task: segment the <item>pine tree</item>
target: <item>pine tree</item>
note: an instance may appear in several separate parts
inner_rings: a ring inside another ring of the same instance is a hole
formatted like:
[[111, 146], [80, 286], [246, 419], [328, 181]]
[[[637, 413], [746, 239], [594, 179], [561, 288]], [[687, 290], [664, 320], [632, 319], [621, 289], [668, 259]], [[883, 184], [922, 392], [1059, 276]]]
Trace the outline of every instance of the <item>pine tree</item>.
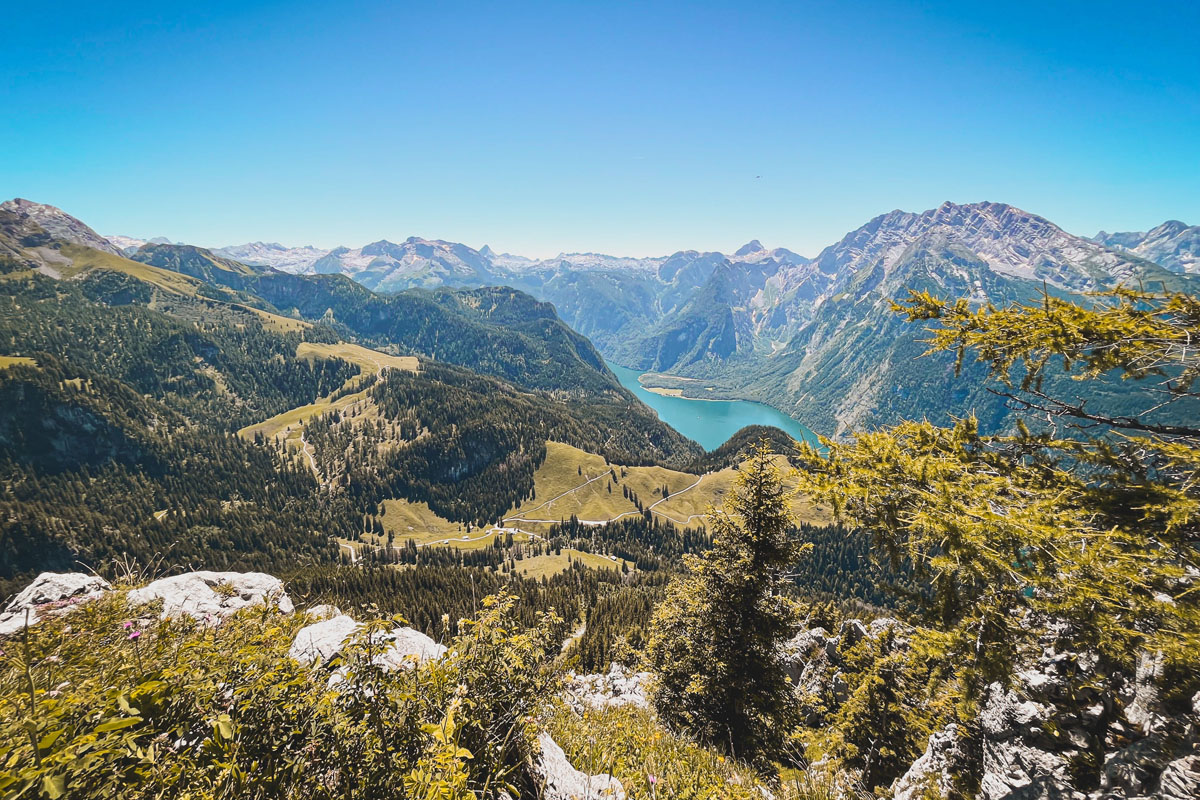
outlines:
[[793, 536], [794, 527], [780, 471], [765, 440], [760, 443], [727, 499], [724, 510], [712, 519], [713, 547], [700, 556], [685, 555], [686, 574], [672, 583], [665, 599], [655, 612], [647, 656], [659, 679], [653, 699], [659, 713], [669, 724], [740, 758], [759, 761], [779, 756], [795, 715], [795, 701], [781, 658], [781, 645], [795, 633], [799, 618], [792, 602], [779, 594], [784, 573], [805, 552]]
[[[1169, 668], [1177, 664], [1193, 692], [1200, 684], [1193, 655], [1200, 650], [1200, 600], [1187, 574], [1200, 568], [1200, 427], [1163, 421], [1163, 408], [1196, 409], [1200, 394], [1200, 299], [1180, 294], [1155, 294], [1117, 289], [1086, 306], [1047, 295], [1040, 304], [977, 308], [914, 292], [900, 310], [912, 320], [931, 321], [931, 350], [957, 351], [960, 365], [969, 352], [986, 364], [1013, 409], [1029, 412], [1013, 435], [983, 435], [972, 417], [948, 429], [916, 421], [858, 435], [848, 444], [827, 443], [827, 453], [806, 448], [800, 489], [817, 501], [829, 503], [842, 520], [872, 532], [874, 556], [908, 566], [926, 591], [921, 599], [936, 640], [958, 672], [968, 701], [977, 701], [991, 681], [1006, 679], [1043, 637], [1053, 632], [1061, 650], [1098, 653], [1107, 669], [1132, 670], [1139, 649], [1161, 651]], [[1043, 377], [1052, 358], [1078, 380], [1101, 380], [1111, 375], [1146, 384], [1142, 408], [1116, 416], [1047, 391]]]

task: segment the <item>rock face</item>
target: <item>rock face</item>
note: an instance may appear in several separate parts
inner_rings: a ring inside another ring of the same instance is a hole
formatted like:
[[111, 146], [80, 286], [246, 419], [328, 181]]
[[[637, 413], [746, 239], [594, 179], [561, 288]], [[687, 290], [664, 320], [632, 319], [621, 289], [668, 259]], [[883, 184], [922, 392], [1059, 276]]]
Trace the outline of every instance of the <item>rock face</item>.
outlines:
[[980, 796], [986, 800], [1071, 797], [1071, 784], [1066, 754], [1047, 748], [1038, 741], [1044, 725], [1052, 715], [1052, 708], [1029, 700], [1022, 700], [1011, 690], [1005, 691], [997, 684], [991, 687], [991, 693], [980, 719], [983, 735], [983, 770]]
[[1160, 778], [1159, 795], [1164, 800], [1193, 800], [1200, 796], [1200, 755], [1191, 755], [1170, 762], [1163, 772]]
[[157, 600], [163, 600], [163, 618], [169, 618], [187, 615], [199, 620], [218, 621], [248, 606], [271, 604], [284, 613], [291, 613], [294, 609], [292, 602], [284, 590], [282, 581], [264, 573], [198, 571], [161, 579], [129, 593], [128, 600], [131, 605], [145, 604]]
[[117, 247], [79, 220], [67, 214], [56, 207], [19, 198], [0, 203], [0, 212], [10, 212], [24, 222], [31, 222], [40, 227], [55, 238], [115, 255], [122, 255]]
[[340, 615], [307, 626], [298, 631], [289, 652], [290, 657], [304, 664], [324, 663], [336, 654], [360, 625], [350, 617], [345, 615]]
[[628, 672], [614, 662], [608, 673], [575, 676], [567, 685], [566, 696], [568, 702], [577, 712], [589, 708], [619, 707], [630, 705], [640, 708], [650, 708], [647, 689], [652, 676], [650, 672]]
[[[309, 665], [325, 663], [338, 654], [362, 624], [346, 615], [340, 615], [306, 626], [297, 632], [289, 652], [290, 657]], [[387, 671], [391, 671], [429, 660], [441, 658], [448, 649], [421, 632], [411, 628], [399, 628], [388, 632], [373, 634], [372, 643], [377, 652], [371, 662]], [[344, 670], [338, 669], [331, 678], [331, 685], [338, 683], [345, 678]]]
[[[1168, 705], [1157, 685], [1163, 680], [1162, 656], [1142, 654], [1132, 675], [1102, 668], [1095, 654], [1073, 652], [1062, 646], [1065, 625], [1044, 637], [1040, 652], [1029, 656], [1009, 686], [991, 685], [976, 719], [948, 724], [931, 735], [923, 753], [890, 787], [895, 800], [921, 800], [930, 790], [950, 798], [978, 783], [979, 800], [1117, 800], [1121, 798], [1200, 798], [1200, 692], [1181, 708], [1177, 697]], [[917, 632], [905, 624], [883, 618], [865, 626], [853, 619], [843, 623], [834, 637], [821, 627], [802, 632], [785, 646], [785, 659], [808, 727], [823, 726], [850, 696], [844, 669], [847, 649], [871, 641], [880, 655], [903, 651]], [[958, 775], [967, 779], [964, 786], [955, 785]]]
[[607, 774], [590, 775], [574, 768], [568, 760], [563, 750], [546, 732], [539, 734], [540, 759], [537, 763], [537, 771], [545, 785], [544, 800], [624, 800], [625, 792], [620, 781]]
[[926, 749], [905, 774], [896, 780], [892, 786], [893, 800], [923, 800], [931, 789], [936, 791], [940, 797], [951, 797], [953, 776], [960, 773], [966, 765], [967, 757], [961, 743], [961, 732], [956, 724], [952, 723], [931, 735]]
[[33, 582], [12, 599], [0, 615], [0, 636], [13, 634], [21, 630], [26, 624], [34, 624], [47, 613], [99, 596], [112, 589], [110, 584], [100, 577], [83, 573], [59, 573], [43, 572]]

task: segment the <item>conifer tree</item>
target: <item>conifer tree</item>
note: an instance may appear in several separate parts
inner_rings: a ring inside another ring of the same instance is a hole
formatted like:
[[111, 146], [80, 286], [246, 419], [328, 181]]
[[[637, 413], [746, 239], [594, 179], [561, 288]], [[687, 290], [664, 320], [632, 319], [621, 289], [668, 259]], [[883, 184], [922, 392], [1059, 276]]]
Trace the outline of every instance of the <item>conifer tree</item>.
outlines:
[[[1160, 651], [1194, 693], [1200, 682], [1193, 660], [1200, 649], [1200, 601], [1193, 576], [1200, 570], [1200, 428], [1162, 420], [1162, 409], [1200, 408], [1200, 300], [1187, 295], [1116, 290], [1084, 305], [1046, 295], [1041, 304], [974, 308], [965, 301], [951, 304], [925, 293], [913, 293], [901, 310], [912, 320], [932, 321], [931, 350], [957, 351], [960, 365], [969, 352], [985, 363], [1012, 407], [1027, 414], [1014, 433], [984, 436], [972, 417], [946, 429], [922, 422], [857, 435], [850, 444], [827, 443], [827, 454], [806, 447], [800, 490], [832, 505], [841, 519], [872, 532], [875, 555], [909, 565], [926, 592], [921, 600], [950, 663], [956, 664], [968, 700], [977, 699], [992, 681], [1006, 679], [1040, 638], [1054, 632], [1061, 649], [1098, 654], [1106, 667], [1131, 671], [1139, 650]], [[1121, 379], [1144, 383], [1143, 406], [1132, 413], [1112, 414], [1046, 390], [1043, 378], [1051, 359], [1079, 380]]]
[[795, 715], [795, 700], [782, 663], [780, 646], [796, 632], [798, 617], [793, 603], [779, 593], [785, 572], [804, 551], [795, 538], [787, 493], [767, 442], [760, 442], [746, 469], [742, 470], [722, 512], [712, 516], [713, 547], [700, 556], [685, 555], [686, 574], [673, 582], [654, 616], [647, 656], [659, 679], [653, 700], [663, 720], [707, 743], [746, 760], [763, 760], [778, 756]]

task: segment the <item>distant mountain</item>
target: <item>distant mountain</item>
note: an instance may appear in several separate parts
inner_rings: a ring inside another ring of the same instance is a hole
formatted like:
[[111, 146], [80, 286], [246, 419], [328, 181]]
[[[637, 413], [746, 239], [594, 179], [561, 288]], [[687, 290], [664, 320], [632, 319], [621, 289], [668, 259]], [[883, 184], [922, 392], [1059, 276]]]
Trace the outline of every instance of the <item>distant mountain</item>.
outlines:
[[[355, 249], [340, 247], [327, 252], [260, 243], [215, 251], [214, 256], [310, 275], [343, 275], [372, 290], [387, 294], [423, 289], [511, 286], [551, 305], [563, 323], [587, 337], [608, 358], [627, 366], [669, 375], [652, 379], [686, 391], [711, 386], [717, 395], [755, 399], [772, 404], [824, 432], [889, 421], [908, 414], [958, 413], [970, 408], [990, 409], [991, 398], [954, 389], [931, 374], [942, 368], [929, 360], [912, 363], [922, 351], [920, 330], [898, 323], [887, 302], [917, 287], [982, 303], [1032, 297], [1043, 288], [1073, 294], [1142, 282], [1180, 286], [1178, 273], [1197, 272], [1198, 230], [1173, 221], [1146, 233], [1102, 234], [1092, 239], [1072, 235], [1043, 217], [1000, 203], [946, 204], [923, 212], [893, 211], [874, 218], [813, 258], [751, 240], [730, 254], [690, 250], [648, 259], [576, 252], [539, 260], [415, 236], [399, 244], [383, 240]], [[703, 379], [703, 384], [676, 386], [670, 375]], [[378, 335], [378, 325], [355, 328], [355, 335]], [[239, 278], [226, 276], [219, 285], [240, 290]], [[290, 290], [268, 299], [288, 308]], [[276, 274], [264, 280], [277, 290], [286, 282]], [[314, 314], [318, 310], [301, 302], [297, 313]], [[996, 409], [994, 422], [1001, 424], [1004, 410]]]
[[282, 245], [258, 243], [218, 249], [216, 253], [248, 264], [268, 266], [296, 274], [344, 274], [375, 291], [401, 291], [411, 288], [436, 288], [444, 286], [475, 287], [491, 284], [491, 264], [488, 258], [470, 247], [455, 243], [411, 237], [399, 244], [382, 240], [357, 248], [338, 247], [325, 252], [311, 247], [285, 249]]
[[1189, 226], [1177, 220], [1170, 220], [1146, 232], [1107, 233], [1102, 230], [1091, 239], [1096, 242], [1111, 248], [1128, 252], [1156, 263], [1174, 272], [1200, 274], [1200, 226]]
[[[675, 366], [673, 374], [704, 379], [705, 396], [712, 397], [709, 386], [722, 395], [747, 397], [773, 405], [827, 434], [926, 416], [941, 422], [974, 409], [987, 429], [1003, 427], [1007, 411], [998, 398], [986, 392], [982, 372], [954, 382], [952, 358], [943, 355], [923, 358], [925, 331], [893, 314], [888, 301], [905, 297], [909, 289], [926, 290], [945, 297], [1000, 304], [1036, 298], [1043, 286], [1064, 294], [1140, 282], [1195, 289], [1195, 284], [1143, 259], [1067, 233], [1043, 218], [1003, 204], [944, 205], [920, 214], [896, 211], [877, 217], [821, 252], [816, 259], [792, 273], [800, 277], [807, 268], [810, 291], [772, 300], [777, 325], [765, 325], [754, 332], [760, 337], [778, 331], [770, 344], [759, 340], [723, 362], [702, 358]], [[781, 316], [793, 321], [783, 326]]]
[[287, 272], [302, 274], [310, 273], [315, 262], [327, 255], [329, 251], [309, 246], [289, 248], [277, 243], [254, 242], [242, 245], [220, 248], [212, 251], [218, 255], [254, 266], [266, 266]]

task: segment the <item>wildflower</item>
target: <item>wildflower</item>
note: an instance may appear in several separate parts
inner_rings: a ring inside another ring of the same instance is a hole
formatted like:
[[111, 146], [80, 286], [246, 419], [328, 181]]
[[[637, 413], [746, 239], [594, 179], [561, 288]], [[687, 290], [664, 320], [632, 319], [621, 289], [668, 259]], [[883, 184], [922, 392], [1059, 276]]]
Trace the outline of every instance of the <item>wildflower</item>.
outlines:
[[658, 780], [656, 776], [651, 774], [651, 775], [646, 776], [648, 777], [648, 782], [652, 785], [656, 784]]
[[128, 638], [131, 640], [137, 640], [141, 635], [141, 631], [136, 630], [130, 633]]
[[126, 620], [123, 624], [123, 628], [127, 630], [128, 629], [132, 627], [133, 623], [134, 622]]

